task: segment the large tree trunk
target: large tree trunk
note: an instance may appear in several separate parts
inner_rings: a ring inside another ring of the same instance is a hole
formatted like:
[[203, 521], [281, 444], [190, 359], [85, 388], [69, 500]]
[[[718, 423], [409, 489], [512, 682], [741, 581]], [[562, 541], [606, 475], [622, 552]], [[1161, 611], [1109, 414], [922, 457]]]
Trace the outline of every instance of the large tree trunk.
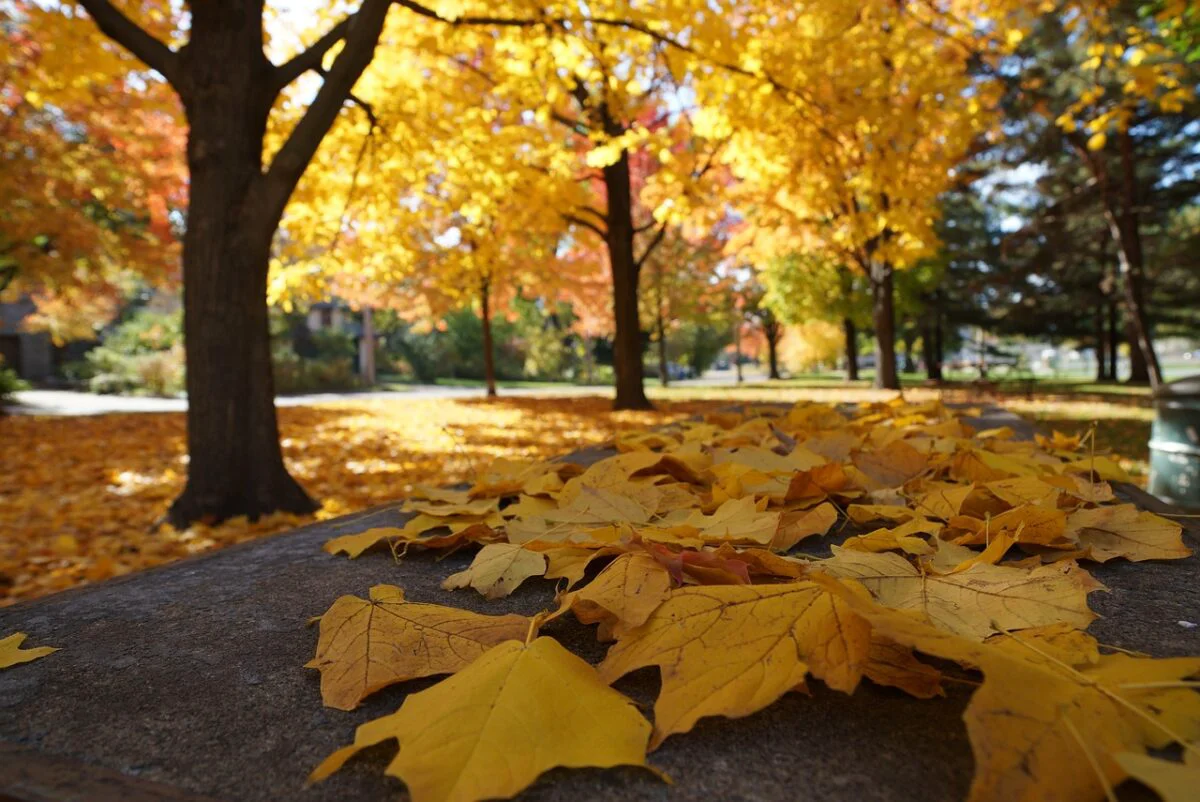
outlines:
[[895, 348], [895, 329], [893, 283], [893, 268], [888, 262], [872, 259], [870, 268], [876, 348], [876, 370], [874, 387], [884, 389], [900, 389], [896, 367]]
[[628, 153], [623, 152], [617, 162], [602, 168], [607, 192], [607, 242], [613, 281], [614, 303], [614, 368], [616, 391], [613, 409], [652, 409], [644, 390], [642, 348], [638, 304], [638, 288], [640, 268], [635, 257], [634, 248], [635, 231], [632, 216], [632, 193]]
[[251, 4], [243, 18], [231, 13], [221, 22], [210, 16], [192, 29], [190, 82], [197, 90], [183, 92], [188, 122], [189, 211], [183, 245], [184, 323], [188, 401], [188, 477], [186, 487], [168, 513], [168, 521], [179, 528], [197, 520], [214, 522], [243, 514], [253, 518], [275, 511], [309, 513], [318, 507], [285, 469], [278, 437], [266, 302], [266, 288], [271, 242], [279, 218], [256, 202], [255, 185], [262, 177], [262, 141], [273, 96], [267, 81], [268, 64], [261, 53], [260, 14]]
[[484, 370], [487, 398], [497, 398], [494, 352], [490, 299], [490, 280], [484, 279], [481, 283], [481, 290], [480, 294]]
[[845, 342], [846, 370], [848, 381], [857, 381], [859, 377], [857, 338], [857, 330], [854, 322], [850, 317], [846, 317], [842, 320]]

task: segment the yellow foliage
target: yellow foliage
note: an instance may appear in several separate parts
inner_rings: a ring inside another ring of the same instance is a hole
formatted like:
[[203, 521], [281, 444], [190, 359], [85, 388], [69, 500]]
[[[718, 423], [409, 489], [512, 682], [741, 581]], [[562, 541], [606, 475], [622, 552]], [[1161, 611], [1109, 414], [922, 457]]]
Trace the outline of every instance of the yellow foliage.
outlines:
[[812, 321], [804, 324], [786, 327], [784, 336], [780, 344], [780, 355], [782, 363], [789, 372], [796, 373], [810, 372], [823, 365], [827, 369], [837, 364], [845, 352], [845, 339], [841, 326], [824, 321]]

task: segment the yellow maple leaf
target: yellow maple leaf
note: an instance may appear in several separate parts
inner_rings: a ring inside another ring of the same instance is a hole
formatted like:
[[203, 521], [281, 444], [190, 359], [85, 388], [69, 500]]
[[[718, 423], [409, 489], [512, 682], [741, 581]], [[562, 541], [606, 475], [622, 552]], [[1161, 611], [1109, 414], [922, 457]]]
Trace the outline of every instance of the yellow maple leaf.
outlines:
[[1193, 553], [1182, 541], [1180, 524], [1149, 512], [1141, 511], [1131, 504], [1077, 510], [1070, 515], [1066, 522], [1068, 532], [1077, 538], [1080, 547], [1088, 549], [1091, 558], [1102, 563], [1119, 556], [1132, 561], [1155, 559], [1183, 559]]
[[489, 599], [495, 599], [508, 595], [527, 579], [534, 576], [543, 576], [546, 570], [546, 558], [541, 553], [526, 549], [521, 545], [509, 543], [495, 543], [484, 546], [477, 554], [469, 567], [446, 578], [442, 584], [443, 589], [452, 590], [471, 587]]
[[998, 631], [1065, 623], [1084, 628], [1097, 617], [1087, 606], [1087, 594], [1103, 587], [1086, 572], [1072, 564], [1047, 565], [1032, 569], [980, 564], [960, 572], [942, 575], [924, 573], [901, 556], [893, 553], [873, 553], [834, 548], [834, 557], [813, 567], [837, 577], [854, 579], [863, 584], [876, 600], [885, 607], [914, 612], [938, 628], [980, 641]]
[[770, 543], [772, 549], [782, 552], [788, 551], [798, 543], [808, 537], [827, 534], [838, 519], [838, 513], [833, 504], [826, 502], [807, 510], [791, 510], [783, 512], [780, 516], [778, 528]]
[[534, 782], [539, 775], [554, 767], [609, 767], [621, 765], [643, 766], [650, 726], [630, 701], [600, 681], [592, 667], [548, 637], [540, 637], [527, 645], [515, 640], [499, 644], [457, 674], [422, 692], [410, 695], [396, 713], [359, 726], [353, 744], [335, 751], [312, 772], [311, 781], [327, 778], [360, 750], [396, 738], [402, 747], [385, 772], [404, 781], [414, 802], [472, 802], [476, 800], [512, 797]]
[[765, 707], [801, 684], [809, 671], [835, 689], [851, 692], [858, 684], [868, 658], [871, 628], [820, 586], [805, 581], [780, 585], [729, 585], [690, 587], [677, 590], [653, 612], [645, 624], [621, 636], [598, 669], [602, 678], [610, 682], [642, 666], [660, 666], [663, 686], [655, 705], [655, 745], [671, 734], [689, 731], [702, 716], [744, 717]]
[[305, 667], [320, 669], [322, 698], [325, 706], [352, 711], [368, 695], [384, 687], [410, 679], [458, 671], [495, 644], [526, 635], [531, 619], [517, 615], [490, 616], [438, 605], [407, 602], [400, 587], [380, 584], [370, 589], [369, 600], [349, 595], [339, 598], [320, 619], [320, 634], [315, 656]]
[[879, 450], [858, 453], [853, 456], [852, 463], [876, 485], [867, 489], [898, 487], [924, 472], [929, 467], [929, 458], [903, 440], [895, 440]]
[[577, 619], [585, 624], [600, 623], [599, 634], [601, 640], [610, 640], [644, 623], [658, 606], [668, 597], [672, 583], [670, 575], [666, 568], [648, 553], [626, 553], [617, 557], [584, 587], [565, 596], [562, 603], [573, 611]]
[[[1113, 756], [1119, 766], [1125, 773], [1154, 790], [1160, 797], [1163, 802], [1194, 802], [1200, 785], [1200, 762], [1193, 758], [1188, 762], [1181, 763], [1132, 752], [1122, 752]], [[1187, 756], [1192, 757], [1197, 752], [1188, 750]]]
[[60, 649], [56, 647], [38, 647], [30, 649], [22, 649], [21, 645], [28, 636], [24, 633], [19, 632], [0, 639], [0, 669], [8, 668], [15, 665], [36, 660]]

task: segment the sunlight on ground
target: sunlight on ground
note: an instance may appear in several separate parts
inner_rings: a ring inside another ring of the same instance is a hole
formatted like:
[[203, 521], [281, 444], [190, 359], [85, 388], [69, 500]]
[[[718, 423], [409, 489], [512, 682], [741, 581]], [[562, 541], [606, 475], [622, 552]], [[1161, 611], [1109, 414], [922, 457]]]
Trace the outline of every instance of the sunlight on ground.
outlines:
[[[0, 605], [115, 576], [293, 527], [312, 519], [280, 515], [250, 523], [242, 519], [214, 527], [198, 525], [182, 532], [154, 527], [183, 485], [186, 469], [182, 413], [67, 417], [9, 417], [0, 419], [0, 532]], [[498, 455], [543, 459], [607, 440], [620, 430], [649, 427], [739, 401], [789, 402], [804, 399], [838, 402], [887, 400], [895, 393], [859, 388], [756, 388], [648, 388], [660, 409], [653, 412], [611, 412], [607, 397], [502, 398], [497, 401], [433, 399], [370, 400], [279, 409], [283, 449], [289, 469], [324, 506], [317, 517], [328, 518], [399, 499], [416, 484], [444, 484], [467, 480]], [[1097, 446], [1127, 455], [1126, 468], [1144, 474], [1151, 410], [1114, 403], [1017, 400], [1004, 403], [1035, 420], [1046, 431], [1081, 432], [1099, 420]], [[937, 397], [934, 390], [906, 390], [910, 401]]]

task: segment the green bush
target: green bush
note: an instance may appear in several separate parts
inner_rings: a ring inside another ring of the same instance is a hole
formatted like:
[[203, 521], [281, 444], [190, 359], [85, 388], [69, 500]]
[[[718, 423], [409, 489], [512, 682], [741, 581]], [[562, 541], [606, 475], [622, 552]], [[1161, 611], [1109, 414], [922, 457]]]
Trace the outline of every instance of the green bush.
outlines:
[[12, 396], [16, 391], [27, 389], [28, 385], [21, 379], [17, 375], [12, 369], [5, 367], [2, 357], [0, 360], [0, 408], [12, 402]]
[[64, 367], [67, 377], [83, 383], [93, 392], [115, 394], [176, 395], [185, 389], [185, 364], [181, 311], [167, 314], [140, 309], [104, 334], [101, 345], [88, 352], [83, 360]]
[[275, 346], [273, 357], [273, 370], [276, 393], [288, 394], [312, 392], [325, 392], [351, 390], [361, 388], [361, 381], [355, 370], [353, 359], [343, 357], [307, 359], [298, 356], [288, 344]]
[[[444, 319], [446, 326], [444, 334], [451, 369], [449, 375], [455, 378], [480, 379], [484, 377], [484, 356], [482, 319], [471, 309], [461, 309], [446, 315]], [[495, 370], [497, 379], [521, 379], [526, 357], [516, 342], [517, 336], [516, 327], [514, 323], [497, 316], [492, 319], [492, 334], [494, 346]]]

